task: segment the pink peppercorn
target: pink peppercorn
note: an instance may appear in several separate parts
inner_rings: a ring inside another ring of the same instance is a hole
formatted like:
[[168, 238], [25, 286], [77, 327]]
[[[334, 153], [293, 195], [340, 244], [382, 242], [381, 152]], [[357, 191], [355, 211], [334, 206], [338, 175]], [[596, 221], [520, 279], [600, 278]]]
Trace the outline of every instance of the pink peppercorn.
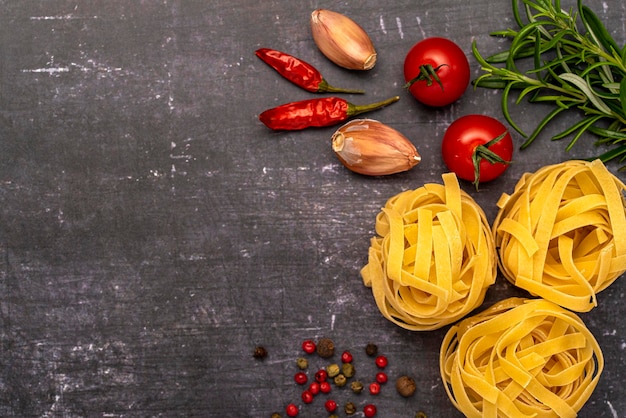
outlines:
[[320, 390], [321, 392], [326, 394], [330, 392], [331, 390], [331, 385], [328, 381], [324, 381], [320, 383]]
[[285, 411], [288, 417], [295, 417], [298, 415], [299, 411], [299, 410], [298, 406], [292, 403], [287, 405]]
[[302, 401], [306, 404], [308, 404], [312, 403], [314, 399], [314, 395], [308, 390], [304, 390], [301, 395], [301, 397]]
[[376, 381], [381, 384], [385, 384], [388, 380], [388, 377], [386, 373], [382, 372], [378, 372], [375, 377]]
[[327, 371], [324, 369], [319, 369], [315, 374], [315, 381], [317, 381], [319, 383], [326, 381], [328, 377]]
[[376, 357], [375, 362], [378, 368], [384, 368], [386, 367], [388, 363], [388, 359], [384, 355], [380, 355]]
[[376, 382], [374, 382], [369, 385], [369, 390], [371, 395], [378, 395], [380, 392], [380, 384]]
[[299, 372], [294, 375], [294, 379], [297, 384], [302, 385], [303, 385], [307, 383], [308, 379], [307, 375], [303, 372]]
[[375, 405], [371, 404], [366, 404], [368, 405], [365, 405], [363, 410], [364, 414], [365, 417], [370, 418], [374, 417], [376, 415], [377, 411], [377, 409]]
[[302, 348], [304, 352], [308, 354], [312, 354], [315, 353], [316, 349], [316, 345], [314, 341], [310, 340], [305, 340], [302, 344]]
[[320, 384], [317, 382], [312, 382], [309, 386], [308, 390], [314, 395], [315, 395], [319, 394], [320, 390]]
[[334, 412], [337, 408], [337, 404], [334, 400], [330, 399], [325, 402], [325, 409], [330, 413]]
[[349, 351], [345, 351], [342, 353], [341, 360], [344, 363], [350, 363], [353, 361], [353, 357], [352, 355]]

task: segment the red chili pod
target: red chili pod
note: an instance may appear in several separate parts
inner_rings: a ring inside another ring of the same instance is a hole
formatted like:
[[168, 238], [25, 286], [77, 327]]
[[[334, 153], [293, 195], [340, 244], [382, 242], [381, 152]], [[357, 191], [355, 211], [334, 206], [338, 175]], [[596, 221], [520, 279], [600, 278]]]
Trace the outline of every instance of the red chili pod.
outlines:
[[329, 97], [312, 99], [288, 103], [279, 106], [265, 111], [259, 115], [259, 119], [268, 127], [274, 130], [300, 130], [312, 127], [322, 127], [335, 125], [351, 117], [367, 112], [379, 109], [399, 100], [399, 96], [395, 96], [383, 101], [365, 105], [355, 105], [342, 98], [336, 97]]
[[312, 65], [292, 55], [283, 52], [268, 48], [262, 48], [255, 51], [255, 55], [275, 70], [282, 76], [294, 84], [310, 92], [317, 93], [352, 93], [361, 94], [365, 92], [362, 90], [347, 89], [334, 87], [327, 82], [319, 71]]

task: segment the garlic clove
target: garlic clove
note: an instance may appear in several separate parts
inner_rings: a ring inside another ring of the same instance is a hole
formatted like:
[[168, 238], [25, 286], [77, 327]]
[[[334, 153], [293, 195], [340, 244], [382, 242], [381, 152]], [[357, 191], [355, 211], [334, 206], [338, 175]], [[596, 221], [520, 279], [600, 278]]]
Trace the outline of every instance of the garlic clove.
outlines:
[[331, 141], [333, 150], [342, 164], [352, 171], [363, 175], [376, 176], [387, 175], [410, 170], [422, 160], [415, 147], [406, 137], [396, 130], [378, 121], [370, 119], [355, 119], [342, 126], [333, 134]]
[[356, 70], [368, 70], [375, 67], [377, 56], [373, 43], [364, 29], [351, 19], [344, 15], [336, 12], [324, 9], [318, 9], [312, 12], [310, 21], [313, 38], [320, 51], [331, 61], [344, 68]]

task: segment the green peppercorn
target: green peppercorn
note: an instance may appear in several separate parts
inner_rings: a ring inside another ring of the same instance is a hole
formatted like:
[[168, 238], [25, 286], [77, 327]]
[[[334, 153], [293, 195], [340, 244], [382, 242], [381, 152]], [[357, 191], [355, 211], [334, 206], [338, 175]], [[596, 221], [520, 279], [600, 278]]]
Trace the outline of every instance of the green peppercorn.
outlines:
[[298, 358], [296, 362], [299, 369], [303, 370], [308, 368], [308, 360], [305, 358], [302, 357]]
[[335, 414], [333, 414], [328, 417], [329, 418], [339, 418], [339, 416]]
[[356, 394], [360, 394], [363, 391], [364, 387], [364, 385], [359, 381], [354, 381], [351, 383], [351, 387], [352, 391]]
[[378, 348], [376, 344], [370, 343], [369, 342], [366, 346], [365, 350], [367, 355], [370, 356], [376, 356], [378, 352]]
[[357, 408], [355, 404], [351, 402], [347, 402], [344, 407], [344, 412], [348, 415], [352, 415], [356, 413], [357, 412]]
[[335, 348], [334, 343], [331, 339], [327, 338], [321, 338], [317, 344], [316, 350], [318, 355], [323, 358], [328, 358], [333, 356]]
[[337, 365], [339, 364], [334, 363], [327, 366], [326, 369], [328, 377], [333, 378], [340, 374], [341, 368]]
[[282, 416], [278, 413], [273, 413], [271, 416], [271, 418], [282, 418]]
[[334, 377], [334, 382], [337, 387], [341, 387], [345, 386], [347, 382], [347, 377], [342, 374], [338, 374], [338, 375]]
[[420, 411], [416, 413], [415, 418], [427, 418], [427, 416], [424, 412]]
[[349, 378], [353, 377], [355, 373], [355, 368], [353, 364], [351, 363], [343, 363], [341, 369], [342, 374], [346, 377]]

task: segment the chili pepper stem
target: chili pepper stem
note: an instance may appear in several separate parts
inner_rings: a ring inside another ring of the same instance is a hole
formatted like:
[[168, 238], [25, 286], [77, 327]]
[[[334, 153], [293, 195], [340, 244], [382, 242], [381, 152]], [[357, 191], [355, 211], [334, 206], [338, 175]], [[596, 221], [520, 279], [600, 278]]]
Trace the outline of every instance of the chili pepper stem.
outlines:
[[347, 114], [350, 117], [382, 108], [399, 100], [400, 98], [399, 96], [395, 96], [388, 99], [378, 102], [365, 105], [355, 105], [351, 103], [348, 103], [348, 107]]
[[359, 94], [364, 94], [365, 92], [364, 90], [352, 89], [348, 89], [335, 87], [331, 85], [323, 78], [318, 87], [317, 93], [336, 93]]

